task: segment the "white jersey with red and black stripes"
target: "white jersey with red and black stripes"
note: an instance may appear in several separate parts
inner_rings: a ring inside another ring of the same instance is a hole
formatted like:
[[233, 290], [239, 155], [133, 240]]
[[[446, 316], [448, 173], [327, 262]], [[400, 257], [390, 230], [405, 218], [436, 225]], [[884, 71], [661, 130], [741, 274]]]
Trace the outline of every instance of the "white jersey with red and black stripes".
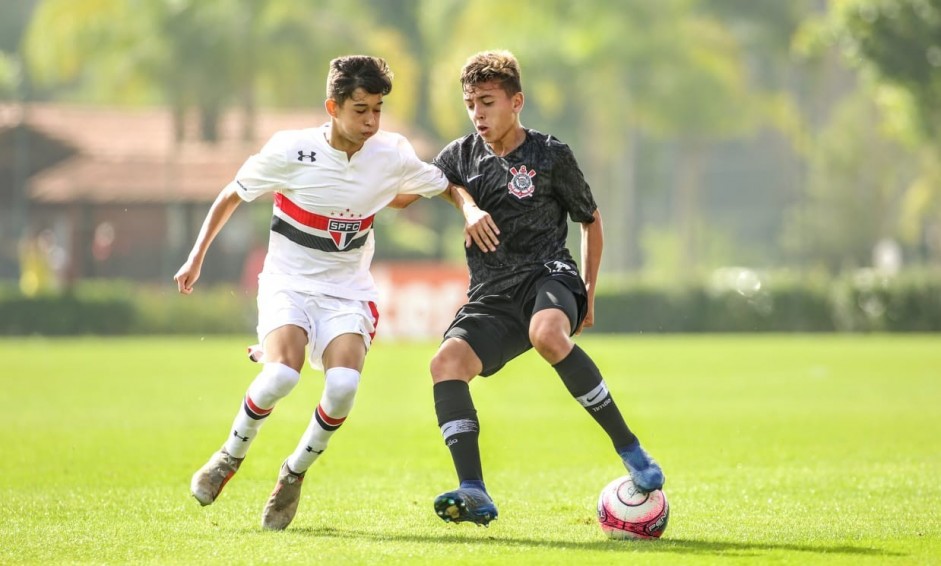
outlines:
[[248, 159], [235, 176], [239, 195], [248, 202], [266, 193], [275, 192], [274, 207], [268, 251], [260, 279], [277, 284], [281, 288], [359, 300], [376, 300], [377, 294], [369, 268], [374, 252], [373, 222], [375, 215], [400, 193], [432, 197], [447, 189], [448, 181], [438, 168], [419, 159], [410, 143], [401, 135], [381, 130], [366, 141], [362, 148], [351, 157], [328, 144], [330, 123], [317, 128], [277, 132], [259, 153]]

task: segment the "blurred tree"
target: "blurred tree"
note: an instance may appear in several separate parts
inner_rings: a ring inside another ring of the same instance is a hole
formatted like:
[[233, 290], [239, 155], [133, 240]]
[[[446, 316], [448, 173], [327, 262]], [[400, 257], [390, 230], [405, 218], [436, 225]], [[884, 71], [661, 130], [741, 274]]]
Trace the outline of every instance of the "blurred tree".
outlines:
[[237, 103], [245, 113], [243, 137], [253, 138], [254, 113], [259, 94], [270, 96], [276, 102], [311, 104], [323, 100], [310, 92], [323, 92], [324, 63], [338, 51], [359, 46], [355, 3], [342, 10], [324, 8], [326, 1], [296, 2], [285, 0], [135, 0], [44, 0], [38, 7], [27, 32], [24, 49], [33, 80], [44, 88], [68, 86], [88, 89], [95, 101], [115, 103], [163, 102], [172, 106], [177, 140], [184, 138], [187, 111], [194, 108], [199, 116], [199, 137], [209, 141], [216, 140], [219, 115], [226, 107]]
[[761, 91], [749, 83], [745, 57], [738, 43], [719, 22], [709, 17], [682, 18], [681, 34], [687, 39], [671, 60], [673, 64], [664, 71], [670, 83], [646, 96], [652, 103], [649, 110], [653, 131], [660, 136], [676, 140], [676, 177], [673, 196], [674, 220], [680, 243], [680, 276], [690, 277], [700, 266], [700, 256], [707, 233], [701, 212], [704, 165], [713, 142], [740, 137], [752, 132], [760, 124], [759, 103]]
[[[841, 194], [849, 195], [854, 188], [861, 193], [860, 201], [883, 208], [860, 216], [872, 221], [876, 234], [862, 235], [851, 219], [844, 224], [861, 237], [860, 244], [873, 246], [875, 235], [904, 241], [924, 257], [941, 263], [941, 78], [941, 0], [832, 0], [824, 17], [808, 19], [798, 37], [798, 52], [827, 63], [827, 76], [833, 76], [837, 64], [831, 54], [842, 55], [842, 61], [860, 72], [855, 87], [870, 101], [868, 110], [857, 110], [857, 118], [862, 124], [843, 118], [826, 127], [828, 132], [845, 129], [843, 136], [831, 133], [812, 143], [808, 209], [794, 215], [793, 220], [826, 217], [821, 196], [827, 189], [833, 193], [826, 200], [836, 202]], [[858, 165], [865, 169], [875, 162], [887, 168], [871, 171], [871, 180], [884, 184], [877, 188], [865, 183], [850, 183], [847, 176], [832, 175], [845, 166], [840, 164], [842, 153], [835, 146], [841, 138], [844, 145], [868, 152]], [[823, 247], [832, 267], [836, 242], [820, 233], [831, 228], [819, 221], [806, 225], [810, 239], [832, 243]], [[856, 245], [845, 250], [853, 265], [869, 264], [863, 261], [865, 253]], [[805, 256], [819, 257], [821, 249], [810, 245]], [[883, 217], [887, 210], [897, 215], [890, 224]], [[896, 159], [882, 162], [881, 155], [894, 155]], [[857, 138], [863, 131], [872, 138], [864, 141]], [[884, 198], [890, 194], [892, 206]], [[871, 198], [878, 192], [883, 198]], [[911, 171], [902, 175], [905, 166]], [[847, 112], [847, 103], [840, 105]]]
[[458, 69], [468, 55], [485, 48], [509, 48], [522, 60], [527, 101], [523, 123], [533, 116], [536, 128], [554, 133], [573, 146], [587, 170], [594, 172], [591, 180], [606, 215], [609, 246], [605, 263], [616, 272], [638, 266], [639, 222], [635, 181], [636, 142], [641, 134], [681, 140], [675, 193], [676, 227], [682, 231], [683, 265], [695, 266], [700, 217], [701, 164], [706, 140], [737, 136], [754, 128], [758, 122], [758, 102], [746, 79], [744, 60], [736, 40], [713, 18], [695, 11], [695, 1], [631, 2], [623, 0], [541, 1], [539, 9], [520, 13], [515, 4], [497, 0], [479, 0], [466, 6], [452, 29], [450, 49], [439, 52], [438, 68], [454, 70], [439, 74], [432, 105], [441, 110], [435, 114], [440, 131], [455, 135], [467, 129], [454, 122], [455, 112], [443, 109], [459, 108]]
[[[880, 100], [897, 137], [907, 141], [920, 158], [920, 174], [908, 187], [903, 208], [905, 230], [900, 234], [909, 241], [922, 244], [931, 260], [941, 263], [941, 0], [845, 0], [832, 6], [835, 27], [846, 57], [890, 88], [882, 88]], [[905, 93], [894, 92], [892, 87], [900, 89]]]
[[2, 9], [2, 18], [0, 18], [0, 51], [10, 53], [17, 51], [23, 32], [29, 20], [36, 5], [40, 0], [18, 0], [4, 2]]
[[[433, 80], [437, 67], [436, 57], [442, 45], [446, 45], [453, 30], [452, 24], [466, 4], [460, 0], [363, 0], [366, 12], [375, 16], [369, 41], [371, 48], [385, 56], [396, 73], [395, 96], [390, 98], [396, 116], [410, 121], [421, 131], [432, 137], [435, 145], [443, 145], [447, 140], [438, 128], [430, 102], [435, 84]], [[435, 259], [442, 260], [450, 257], [449, 245], [460, 240], [459, 233], [462, 225], [459, 218], [447, 210], [448, 205], [439, 199], [435, 199], [423, 206], [410, 209], [403, 215], [398, 215], [399, 229], [389, 231], [391, 237], [380, 240], [380, 245], [395, 238], [400, 245], [423, 251]]]
[[833, 272], [871, 265], [873, 249], [881, 239], [897, 237], [905, 189], [911, 181], [912, 171], [916, 170], [914, 156], [906, 147], [887, 136], [881, 127], [880, 110], [873, 100], [872, 92], [861, 89], [851, 93], [839, 106], [828, 126], [819, 134], [810, 157], [810, 173], [805, 204], [790, 211], [784, 235], [784, 245], [796, 252], [811, 266], [819, 266]]
[[[637, 188], [637, 170], [652, 157], [661, 165], [651, 186], [671, 189], [673, 212], [669, 224], [678, 234], [675, 264], [692, 273], [711, 249], [728, 250], [732, 228], [721, 222], [706, 222], [706, 181], [724, 139], [746, 145], [767, 125], [786, 132], [803, 154], [780, 153], [803, 172], [799, 159], [814, 155], [814, 132], [826, 122], [826, 109], [845, 94], [846, 73], [831, 62], [809, 71], [795, 62], [789, 49], [796, 25], [825, 0], [580, 0], [542, 0], [536, 4], [498, 0], [164, 0], [42, 0], [22, 44], [31, 77], [46, 90], [37, 96], [75, 97], [110, 103], [166, 103], [174, 109], [177, 137], [191, 136], [193, 114], [199, 117], [199, 137], [213, 140], [222, 109], [238, 105], [245, 114], [243, 136], [251, 140], [256, 106], [321, 104], [325, 63], [334, 56], [355, 51], [385, 56], [397, 74], [395, 95], [386, 102], [389, 113], [433, 133], [441, 143], [470, 131], [460, 96], [458, 72], [468, 55], [484, 49], [509, 48], [522, 59], [527, 100], [523, 123], [557, 135], [576, 151], [605, 214], [608, 243], [604, 269], [615, 273], [639, 267], [645, 221], [637, 210], [649, 187]], [[938, 190], [929, 176], [927, 182], [913, 183], [909, 199], [893, 209], [924, 219]], [[408, 210], [427, 215], [423, 221], [441, 235], [455, 216], [432, 206]], [[824, 206], [827, 183], [812, 179], [807, 205]], [[915, 109], [916, 98], [897, 86], [893, 100], [897, 107]], [[814, 161], [813, 172], [830, 175], [837, 165]], [[888, 4], [879, 0], [844, 0], [840, 5]], [[794, 216], [806, 220], [812, 217], [807, 210]], [[823, 153], [835, 159], [839, 152], [832, 148]], [[741, 183], [731, 190], [751, 190]]]
[[4, 52], [0, 51], [0, 100], [8, 100], [16, 98], [20, 81], [20, 67], [15, 57]]
[[[365, 5], [369, 7], [368, 12], [376, 14], [375, 27], [385, 33], [399, 34], [398, 42], [403, 45], [410, 61], [398, 61], [395, 67], [402, 77], [402, 81], [409, 84], [408, 93], [411, 100], [406, 114], [424, 131], [434, 134], [436, 130], [429, 102], [431, 98], [431, 76], [434, 72], [434, 57], [439, 46], [446, 43], [452, 28], [441, 23], [453, 21], [462, 8], [463, 3], [458, 0], [366, 0]], [[380, 40], [371, 43], [378, 44], [389, 42]], [[380, 50], [385, 55], [387, 50]]]
[[715, 193], [711, 201], [710, 219], [735, 231], [728, 235], [739, 244], [734, 257], [752, 256], [744, 260], [750, 265], [768, 266], [788, 260], [778, 242], [784, 223], [782, 210], [800, 200], [806, 175], [807, 135], [808, 125], [817, 122], [817, 78], [829, 76], [794, 55], [793, 41], [808, 16], [822, 10], [820, 0], [701, 0], [700, 9], [717, 18], [738, 41], [751, 87], [761, 93], [757, 98], [759, 118], [765, 127], [757, 129], [754, 134], [725, 145], [742, 162], [733, 164], [721, 158], [712, 160], [720, 180], [722, 168], [751, 172], [750, 178], [737, 179], [727, 174], [722, 187], [712, 187]]
[[23, 32], [30, 18], [38, 0], [23, 0], [16, 2], [8, 2], [3, 7], [3, 16], [0, 20], [0, 100], [16, 100], [22, 98], [26, 86], [24, 80], [18, 47], [22, 38]]
[[852, 60], [875, 71], [881, 78], [904, 87], [912, 95], [924, 134], [941, 143], [941, 0], [845, 0], [832, 6], [837, 20], [845, 54]]

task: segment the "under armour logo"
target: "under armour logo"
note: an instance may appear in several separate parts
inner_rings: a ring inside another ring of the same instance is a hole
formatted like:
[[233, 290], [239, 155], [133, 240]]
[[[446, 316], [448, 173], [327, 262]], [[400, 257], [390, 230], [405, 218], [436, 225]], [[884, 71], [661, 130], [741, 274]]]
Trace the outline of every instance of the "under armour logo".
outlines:
[[298, 150], [298, 154], [297, 161], [303, 162], [305, 159], [309, 159], [311, 163], [316, 161], [316, 153], [312, 151], [308, 154], [305, 154], [302, 150]]
[[249, 438], [248, 436], [240, 436], [237, 430], [233, 430], [233, 435], [237, 438], [238, 438], [244, 442], [248, 442]]
[[306, 449], [306, 451], [312, 453], [321, 454], [325, 451], [323, 450], [316, 450], [312, 447], [311, 446], [307, 446]]

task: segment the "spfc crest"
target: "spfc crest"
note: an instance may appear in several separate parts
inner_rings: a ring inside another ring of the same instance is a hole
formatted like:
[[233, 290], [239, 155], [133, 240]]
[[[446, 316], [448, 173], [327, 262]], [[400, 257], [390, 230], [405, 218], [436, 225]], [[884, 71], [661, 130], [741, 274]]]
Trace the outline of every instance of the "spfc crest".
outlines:
[[350, 243], [354, 237], [360, 230], [363, 222], [361, 219], [357, 220], [330, 218], [328, 224], [328, 233], [336, 244], [339, 250], [345, 249]]
[[509, 170], [513, 177], [507, 186], [510, 193], [520, 199], [532, 196], [535, 188], [532, 178], [536, 175], [536, 171], [527, 169], [526, 165], [521, 165], [518, 170], [514, 167]]

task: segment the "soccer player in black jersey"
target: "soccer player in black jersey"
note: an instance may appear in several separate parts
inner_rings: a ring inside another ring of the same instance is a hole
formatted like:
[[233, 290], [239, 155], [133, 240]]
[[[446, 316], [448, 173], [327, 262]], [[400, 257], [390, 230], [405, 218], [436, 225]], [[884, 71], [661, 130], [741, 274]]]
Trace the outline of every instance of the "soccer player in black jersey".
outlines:
[[[665, 479], [660, 467], [645, 451], [624, 420], [593, 360], [570, 339], [594, 321], [594, 296], [603, 243], [602, 220], [595, 201], [570, 148], [552, 136], [521, 126], [519, 115], [524, 103], [518, 60], [508, 51], [490, 51], [473, 55], [462, 69], [463, 100], [476, 132], [451, 142], [434, 160], [453, 184], [463, 186], [471, 198], [462, 206], [468, 223], [466, 255], [470, 273], [469, 300], [457, 313], [431, 363], [436, 414], [445, 443], [449, 447], [460, 484], [458, 489], [441, 494], [434, 501], [435, 512], [446, 521], [470, 521], [484, 526], [497, 517], [497, 509], [485, 488], [478, 443], [479, 423], [468, 385], [476, 375], [491, 376], [508, 362], [533, 347], [555, 370], [568, 390], [607, 433], [637, 487], [645, 492], [661, 488]], [[583, 280], [566, 245], [567, 217], [581, 224]]]

